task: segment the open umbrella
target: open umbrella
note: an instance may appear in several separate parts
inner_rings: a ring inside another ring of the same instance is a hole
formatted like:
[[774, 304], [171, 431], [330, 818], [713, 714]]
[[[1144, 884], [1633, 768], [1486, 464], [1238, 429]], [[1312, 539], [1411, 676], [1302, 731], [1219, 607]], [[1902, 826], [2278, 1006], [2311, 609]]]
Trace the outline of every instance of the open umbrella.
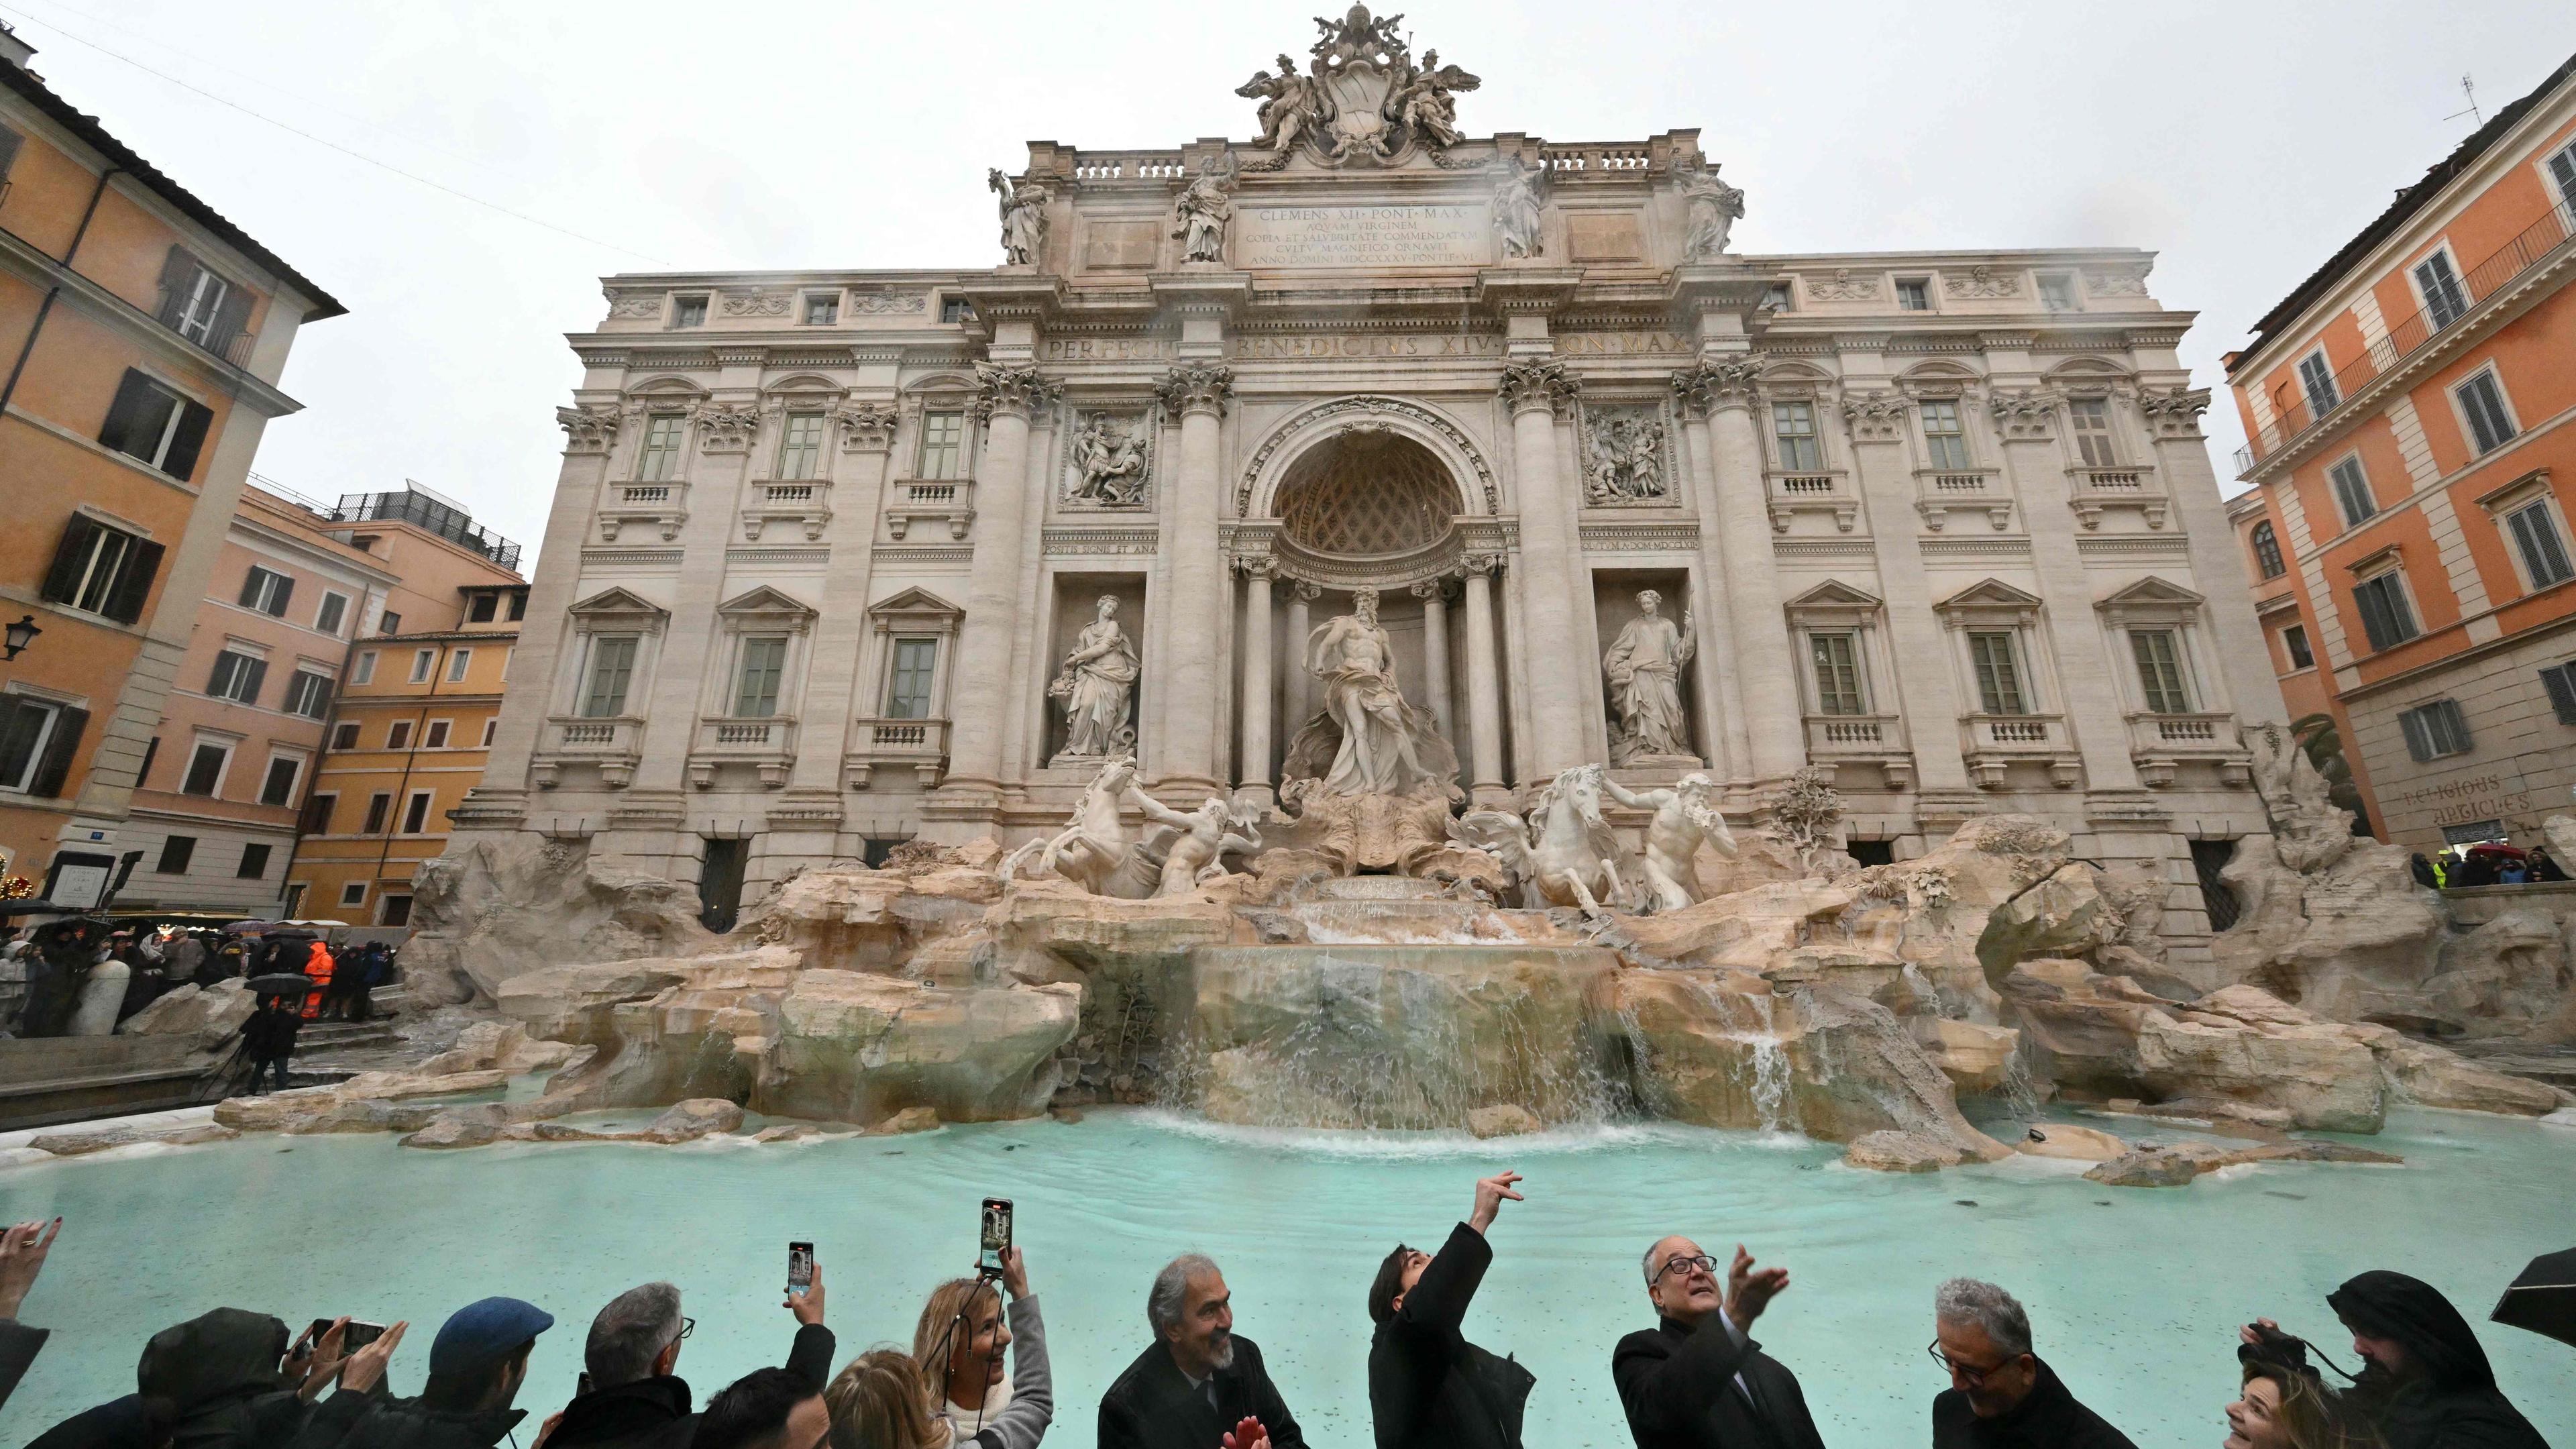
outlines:
[[30, 897], [0, 901], [0, 917], [29, 914], [54, 913], [68, 913], [81, 908], [62, 905], [40, 897]]
[[315, 983], [305, 975], [289, 973], [271, 973], [250, 978], [245, 985], [256, 994], [305, 994], [314, 988]]
[[2536, 1257], [2503, 1293], [2491, 1315], [2491, 1320], [2532, 1331], [2576, 1347], [2576, 1248]]
[[253, 919], [232, 921], [222, 926], [223, 930], [234, 932], [256, 932], [270, 930], [277, 923], [270, 921]]

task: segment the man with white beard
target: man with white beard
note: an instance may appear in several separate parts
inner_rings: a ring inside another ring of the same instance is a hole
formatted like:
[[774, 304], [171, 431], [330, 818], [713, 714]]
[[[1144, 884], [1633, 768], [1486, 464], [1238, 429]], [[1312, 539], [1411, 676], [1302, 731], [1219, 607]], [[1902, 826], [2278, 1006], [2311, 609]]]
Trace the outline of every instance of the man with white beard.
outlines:
[[1157, 1338], [1120, 1376], [1101, 1400], [1097, 1441], [1101, 1449], [1305, 1449], [1302, 1433], [1266, 1372], [1257, 1345], [1234, 1335], [1230, 1293], [1216, 1264], [1201, 1254], [1184, 1254], [1158, 1273], [1148, 1297], [1148, 1316]]

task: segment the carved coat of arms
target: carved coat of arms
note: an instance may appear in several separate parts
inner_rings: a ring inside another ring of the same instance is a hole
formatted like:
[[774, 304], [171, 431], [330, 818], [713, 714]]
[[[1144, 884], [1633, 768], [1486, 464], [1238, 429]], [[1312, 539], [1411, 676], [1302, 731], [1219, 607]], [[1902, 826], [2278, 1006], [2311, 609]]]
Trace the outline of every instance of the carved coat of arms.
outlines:
[[1279, 72], [1259, 71], [1236, 94], [1261, 101], [1255, 147], [1274, 153], [1267, 163], [1255, 163], [1252, 169], [1277, 170], [1301, 144], [1325, 165], [1396, 164], [1417, 147], [1438, 154], [1457, 140], [1453, 94], [1478, 88], [1482, 79], [1454, 65], [1440, 65], [1437, 50], [1426, 52], [1418, 65], [1398, 28], [1402, 15], [1373, 18], [1365, 5], [1354, 5], [1341, 20], [1317, 18], [1320, 37], [1310, 49], [1311, 59], [1302, 74], [1286, 54], [1279, 57]]

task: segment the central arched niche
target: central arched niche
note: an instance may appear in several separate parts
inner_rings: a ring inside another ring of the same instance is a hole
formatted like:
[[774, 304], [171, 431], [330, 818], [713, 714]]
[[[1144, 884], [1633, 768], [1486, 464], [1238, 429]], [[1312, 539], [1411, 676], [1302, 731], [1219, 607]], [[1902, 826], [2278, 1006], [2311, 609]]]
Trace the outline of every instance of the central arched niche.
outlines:
[[1291, 464], [1274, 498], [1284, 540], [1298, 552], [1339, 560], [1413, 561], [1452, 550], [1460, 494], [1446, 467], [1424, 445], [1390, 431], [1352, 429], [1336, 434], [1309, 449]]

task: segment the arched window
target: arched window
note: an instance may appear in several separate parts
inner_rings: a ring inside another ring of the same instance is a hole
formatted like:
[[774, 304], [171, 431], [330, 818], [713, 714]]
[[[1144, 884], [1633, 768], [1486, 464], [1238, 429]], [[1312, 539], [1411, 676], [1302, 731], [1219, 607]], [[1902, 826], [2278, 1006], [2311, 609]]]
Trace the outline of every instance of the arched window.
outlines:
[[2261, 579], [2267, 580], [2278, 577], [2286, 572], [2286, 567], [2273, 526], [2269, 521], [2259, 521], [2251, 531], [2251, 541]]

